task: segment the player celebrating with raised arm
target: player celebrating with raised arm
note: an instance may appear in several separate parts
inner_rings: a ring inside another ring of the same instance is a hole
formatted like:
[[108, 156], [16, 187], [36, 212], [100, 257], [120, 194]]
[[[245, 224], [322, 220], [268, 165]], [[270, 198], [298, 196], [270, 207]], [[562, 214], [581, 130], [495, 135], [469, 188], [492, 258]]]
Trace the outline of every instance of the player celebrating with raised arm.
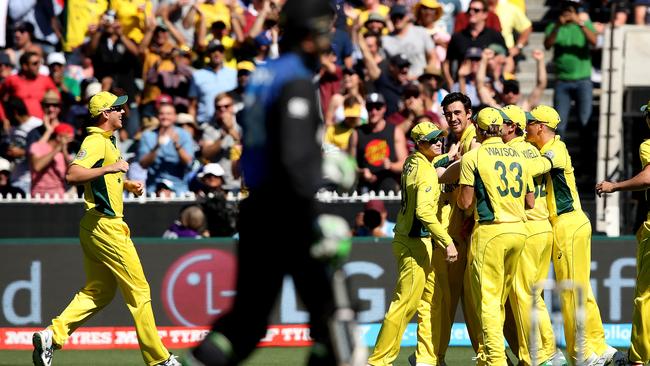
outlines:
[[139, 195], [144, 192], [144, 183], [126, 180], [124, 176], [130, 165], [121, 158], [113, 132], [122, 127], [123, 106], [127, 100], [126, 96], [117, 96], [108, 92], [100, 92], [91, 98], [88, 106], [93, 125], [87, 128], [88, 135], [84, 140], [77, 155], [69, 167], [66, 178], [69, 184], [84, 185], [84, 196], [86, 211], [80, 223], [80, 241], [84, 255], [84, 266], [87, 279], [85, 284], [62, 313], [54, 319], [47, 329], [34, 333], [33, 338], [34, 349], [33, 360], [35, 365], [48, 366], [52, 364], [53, 350], [63, 347], [70, 335], [87, 320], [111, 302], [118, 286], [134, 319], [139, 345], [146, 365], [175, 366], [180, 364], [168, 351], [163, 344], [156, 328], [151, 304], [150, 289], [134, 245], [130, 238], [130, 231], [123, 219], [123, 190]]
[[532, 185], [526, 162], [515, 149], [504, 144], [501, 139], [503, 120], [501, 112], [488, 106], [477, 114], [477, 136], [481, 146], [464, 154], [461, 161], [460, 192], [457, 205], [464, 210], [475, 204], [474, 217], [476, 222], [471, 237], [470, 252], [468, 256], [468, 283], [479, 318], [481, 328], [477, 356], [477, 365], [506, 365], [506, 356], [504, 346], [502, 309], [510, 292], [513, 274], [526, 239], [524, 223], [526, 219], [525, 207], [534, 207], [534, 193], [528, 189]]
[[[552, 161], [553, 168], [546, 177], [546, 187], [549, 218], [553, 229], [554, 243], [552, 254], [554, 268], [557, 281], [570, 280], [574, 285], [582, 287], [584, 295], [585, 317], [583, 344], [577, 344], [577, 322], [578, 300], [576, 291], [565, 291], [561, 293], [564, 328], [568, 355], [576, 362], [586, 365], [605, 365], [611, 362], [617, 351], [616, 349], [607, 345], [599, 310], [590, 285], [591, 259], [591, 223], [582, 210], [575, 182], [574, 169], [566, 146], [556, 131], [561, 119], [556, 109], [545, 105], [540, 105], [533, 109], [526, 127], [526, 139], [539, 149], [541, 153]], [[577, 359], [581, 353], [583, 359]]]
[[[629, 363], [633, 365], [644, 365], [650, 363], [650, 324], [650, 212], [648, 212], [647, 219], [638, 230], [636, 234], [638, 243], [637, 252], [637, 278], [635, 292], [631, 340], [631, 345], [628, 352]], [[639, 149], [642, 171], [634, 177], [620, 182], [612, 182], [604, 181], [597, 184], [596, 189], [598, 195], [620, 191], [628, 191], [645, 190], [646, 202], [649, 198], [650, 180], [650, 140], [646, 139], [641, 145]], [[650, 101], [641, 107], [646, 123], [650, 129]]]
[[543, 360], [542, 365], [553, 365], [556, 358], [560, 361], [555, 364], [563, 364], [561, 351], [557, 350], [551, 321], [542, 296], [541, 287], [533, 297], [533, 286], [546, 278], [550, 267], [553, 237], [546, 200], [545, 175], [552, 167], [550, 159], [542, 156], [537, 148], [525, 140], [524, 133], [528, 117], [526, 111], [515, 105], [509, 105], [502, 108], [504, 123], [502, 141], [512, 147], [525, 159], [534, 182], [535, 207], [526, 211], [526, 243], [522, 251], [514, 276], [511, 292], [509, 296], [509, 306], [504, 309], [510, 313], [506, 317], [504, 332], [509, 345], [518, 358], [520, 365], [531, 365], [530, 344], [530, 312], [536, 310], [539, 321], [539, 332], [541, 336], [541, 345], [536, 348], [537, 360]]
[[[367, 363], [374, 366], [392, 365], [399, 352], [401, 340], [407, 324], [415, 313], [424, 291], [425, 283], [432, 270], [432, 250], [445, 250], [447, 261], [452, 262], [457, 259], [458, 254], [452, 240], [437, 219], [437, 203], [440, 193], [437, 174], [432, 162], [435, 157], [441, 154], [441, 139], [443, 132], [429, 121], [420, 123], [413, 128], [410, 136], [415, 141], [417, 150], [406, 159], [401, 177], [402, 196], [401, 207], [398, 215], [392, 247], [400, 271], [395, 292], [379, 333], [373, 352]], [[436, 364], [436, 359], [418, 359], [419, 363]], [[434, 295], [431, 300], [441, 302], [441, 297]], [[426, 344], [439, 344], [434, 340], [427, 340]], [[439, 336], [438, 332], [426, 336]], [[428, 356], [437, 354], [429, 350]], [[416, 351], [416, 357], [424, 356]], [[430, 326], [424, 328], [431, 330]]]

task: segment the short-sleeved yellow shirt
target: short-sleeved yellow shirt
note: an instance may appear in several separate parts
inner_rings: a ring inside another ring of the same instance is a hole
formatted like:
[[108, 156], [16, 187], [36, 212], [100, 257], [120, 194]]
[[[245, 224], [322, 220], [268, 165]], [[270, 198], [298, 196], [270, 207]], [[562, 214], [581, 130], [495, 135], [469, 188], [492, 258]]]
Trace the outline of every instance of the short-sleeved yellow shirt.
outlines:
[[474, 213], [475, 220], [479, 223], [501, 223], [526, 221], [525, 204], [525, 197], [530, 185], [531, 177], [525, 159], [513, 148], [503, 143], [500, 137], [491, 137], [482, 142], [481, 146], [463, 155], [461, 162], [461, 170], [459, 184], [474, 187], [476, 202]]
[[[118, 173], [106, 174], [94, 180], [84, 184], [84, 196], [86, 212], [97, 216], [118, 217], [123, 217], [123, 196], [124, 174], [120, 172]], [[105, 131], [97, 127], [89, 127], [87, 130], [89, 134], [83, 141], [79, 151], [72, 163], [88, 169], [105, 166], [113, 164], [122, 158], [119, 150], [115, 144], [115, 138], [111, 131]]]
[[467, 152], [471, 150], [472, 143], [476, 138], [476, 129], [474, 125], [470, 123], [466, 128], [461, 135], [459, 142], [459, 147], [461, 154], [465, 154]]
[[343, 123], [339, 123], [335, 125], [331, 125], [327, 127], [325, 132], [324, 141], [333, 145], [344, 151], [348, 151], [349, 145], [350, 137], [355, 129], [350, 127]]
[[507, 1], [498, 1], [495, 11], [499, 18], [502, 31], [502, 35], [508, 48], [515, 46], [514, 36], [514, 32], [521, 33], [533, 25], [524, 12], [520, 8]]
[[527, 219], [534, 221], [548, 220], [549, 214], [546, 198], [547, 194], [546, 189], [546, 174], [551, 168], [551, 161], [541, 155], [538, 149], [520, 136], [513, 139], [506, 144], [515, 148], [526, 161], [530, 173], [533, 178], [533, 182], [535, 197], [535, 203], [534, 208], [526, 210]]
[[66, 20], [65, 25], [64, 36], [62, 41], [63, 47], [63, 51], [70, 52], [83, 44], [89, 26], [93, 24], [98, 25], [102, 16], [108, 8], [108, 0], [97, 0], [93, 1], [83, 0], [66, 0], [64, 10]]
[[394, 231], [397, 234], [412, 237], [431, 237], [435, 244], [445, 248], [453, 241], [437, 218], [438, 204], [440, 193], [440, 187], [435, 169], [430, 161], [421, 153], [417, 150], [407, 158], [404, 165], [401, 177], [402, 194], [401, 205]]
[[547, 176], [546, 182], [547, 190], [547, 202], [549, 211], [549, 215], [551, 220], [565, 213], [576, 211], [582, 211], [579, 197], [575, 181], [574, 169], [572, 165], [571, 158], [565, 144], [561, 141], [560, 136], [555, 136], [552, 140], [548, 141], [540, 150], [541, 153], [552, 161], [553, 167]]
[[135, 42], [139, 44], [144, 37], [145, 21], [145, 14], [150, 14], [153, 10], [153, 5], [151, 0], [111, 0], [111, 9], [115, 10], [117, 19], [120, 23], [124, 34]]

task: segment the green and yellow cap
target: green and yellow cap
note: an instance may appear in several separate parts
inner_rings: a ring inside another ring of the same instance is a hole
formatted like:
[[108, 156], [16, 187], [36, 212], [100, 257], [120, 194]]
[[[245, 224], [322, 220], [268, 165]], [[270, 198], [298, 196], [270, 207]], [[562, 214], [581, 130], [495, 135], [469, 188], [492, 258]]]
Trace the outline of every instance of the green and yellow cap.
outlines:
[[412, 130], [411, 133], [411, 137], [416, 143], [422, 141], [429, 141], [441, 135], [445, 136], [444, 135], [444, 131], [440, 130], [434, 123], [427, 121], [418, 123]]
[[476, 116], [476, 122], [478, 126], [481, 130], [487, 131], [492, 125], [497, 125], [499, 126], [503, 124], [504, 119], [500, 110], [490, 107], [486, 107], [481, 110]]
[[126, 95], [122, 96], [117, 96], [111, 93], [106, 91], [102, 91], [94, 95], [90, 100], [88, 104], [89, 111], [92, 118], [99, 116], [102, 112], [114, 106], [119, 106], [125, 104], [129, 98]]
[[556, 129], [561, 121], [560, 117], [557, 111], [553, 108], [549, 106], [544, 105], [540, 105], [532, 109], [530, 113], [532, 117], [532, 120], [543, 124], [546, 124], [549, 128]]
[[514, 105], [508, 105], [502, 108], [503, 114], [507, 117], [504, 117], [504, 121], [511, 121], [517, 125], [522, 131], [525, 131], [527, 121], [527, 117], [526, 113], [523, 109], [518, 106]]

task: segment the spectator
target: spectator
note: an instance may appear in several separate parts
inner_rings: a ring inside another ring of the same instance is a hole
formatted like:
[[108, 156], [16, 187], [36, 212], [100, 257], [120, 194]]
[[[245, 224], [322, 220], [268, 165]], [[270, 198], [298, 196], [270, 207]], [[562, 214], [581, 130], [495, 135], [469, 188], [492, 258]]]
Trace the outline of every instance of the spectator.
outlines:
[[454, 33], [455, 25], [455, 18], [463, 11], [461, 2], [458, 0], [441, 0], [437, 1], [442, 5], [443, 10], [442, 14], [440, 18], [437, 22], [436, 26], [446, 30], [447, 34], [451, 35]]
[[268, 3], [269, 9], [270, 11], [270, 1], [266, 0], [253, 0], [249, 2], [247, 7], [244, 11], [244, 18], [243, 33], [248, 35], [250, 31], [258, 16], [263, 12], [265, 4]]
[[352, 68], [354, 65], [354, 61], [352, 57], [353, 46], [349, 32], [346, 30], [340, 29], [333, 26], [332, 29], [332, 40], [331, 42], [332, 50], [335, 55], [335, 62], [337, 66], [342, 67]]
[[[48, 132], [48, 136], [61, 122], [59, 119], [62, 111], [61, 104], [61, 97], [52, 90], [50, 90], [43, 95], [42, 106], [44, 110], [44, 114], [42, 124], [32, 129], [27, 135], [27, 144], [28, 150], [30, 145], [41, 139], [46, 132]], [[44, 140], [47, 141], [48, 137]]]
[[172, 198], [175, 194], [175, 186], [173, 182], [167, 179], [159, 179], [155, 185], [155, 193], [157, 197], [167, 200]]
[[[477, 90], [476, 77], [482, 56], [482, 49], [475, 47], [469, 47], [466, 52], [464, 59], [457, 71], [458, 81], [453, 84], [451, 88], [451, 92], [459, 92], [466, 95], [470, 98], [473, 107], [478, 108], [481, 103]], [[486, 85], [492, 85], [491, 82], [488, 83], [486, 78]]]
[[347, 11], [348, 19], [348, 25], [351, 26], [355, 23], [355, 20], [359, 24], [364, 24], [368, 19], [370, 15], [374, 13], [381, 15], [384, 19], [388, 16], [391, 9], [387, 6], [382, 4], [380, 0], [363, 0], [363, 5], [364, 5], [362, 9], [352, 9]]
[[343, 79], [341, 85], [341, 89], [331, 97], [328, 108], [325, 113], [325, 122], [328, 127], [342, 121], [344, 118], [344, 100], [350, 97], [354, 98], [361, 106], [361, 118], [362, 122], [367, 121], [368, 114], [365, 108], [365, 88], [360, 75], [353, 69], [347, 68], [343, 70]]
[[102, 89], [107, 90], [114, 88], [118, 88], [124, 90], [130, 100], [136, 100], [137, 88], [134, 80], [140, 75], [138, 68], [133, 66], [140, 64], [137, 57], [139, 52], [138, 47], [134, 41], [129, 38], [123, 30], [122, 24], [111, 17], [105, 15], [99, 25], [92, 25], [89, 29], [89, 33], [90, 39], [86, 45], [85, 53], [91, 58], [93, 66], [95, 78], [106, 86]]
[[578, 119], [582, 127], [586, 126], [589, 121], [592, 110], [592, 91], [591, 72], [592, 68], [590, 47], [596, 44], [596, 37], [595, 29], [590, 20], [583, 21], [579, 18], [576, 3], [566, 0], [562, 2], [560, 14], [557, 20], [549, 24], [545, 31], [544, 45], [547, 50], [554, 47], [553, 60], [556, 81], [554, 91], [554, 105], [560, 116], [561, 123], [557, 126], [559, 135], [564, 135], [567, 125], [572, 102], [575, 101], [578, 114]]
[[367, 19], [363, 25], [367, 31], [366, 33], [370, 33], [379, 35], [387, 33], [387, 25], [385, 16], [378, 13], [370, 13]]
[[538, 105], [547, 84], [546, 66], [544, 60], [544, 53], [540, 50], [533, 50], [532, 57], [536, 60], [537, 66], [537, 82], [534, 88], [526, 98], [522, 98], [519, 82], [516, 80], [507, 80], [502, 83], [501, 93], [494, 91], [494, 88], [488, 88], [485, 84], [486, 71], [491, 61], [494, 57], [493, 50], [484, 50], [483, 55], [477, 76], [477, 83], [478, 91], [482, 104], [497, 108], [507, 105], [519, 105], [524, 111], [529, 111], [533, 108]]
[[401, 109], [386, 118], [387, 122], [393, 125], [405, 135], [409, 132], [414, 125], [416, 117], [425, 114], [425, 109], [423, 100], [421, 97], [420, 86], [413, 84], [409, 84], [404, 87], [401, 99]]
[[0, 83], [4, 82], [4, 80], [12, 74], [14, 66], [9, 56], [6, 52], [1, 52], [0, 50]]
[[[441, 68], [433, 66], [427, 66], [423, 71], [418, 80], [422, 87], [422, 91], [425, 96], [424, 100], [425, 102], [425, 110], [433, 112], [438, 117], [437, 120], [444, 121], [444, 115], [441, 104], [443, 99], [449, 92], [442, 87], [444, 80]], [[445, 130], [447, 129], [441, 127], [440, 129]]]
[[368, 232], [368, 236], [377, 237], [384, 237], [383, 233], [381, 230], [381, 216], [379, 212], [375, 210], [367, 210], [369, 209], [363, 211], [363, 223], [364, 227]]
[[[471, 10], [473, 1], [477, 1], [483, 3], [483, 9], [487, 9], [487, 0], [471, 0], [465, 12], [460, 12], [456, 17], [454, 24], [454, 29], [452, 34], [463, 31], [468, 27], [471, 22], [470, 19], [474, 10]], [[486, 27], [494, 30], [501, 33], [501, 26], [499, 18], [497, 14], [492, 11], [488, 9], [486, 15]]]
[[462, 30], [453, 34], [448, 47], [447, 57], [443, 64], [443, 71], [447, 85], [454, 85], [452, 71], [455, 64], [459, 64], [455, 67], [460, 67], [460, 63], [464, 60], [467, 50], [471, 47], [476, 47], [483, 49], [494, 43], [498, 44], [506, 48], [505, 43], [501, 32], [488, 27], [486, 23], [487, 17], [487, 7], [484, 0], [471, 0], [467, 14], [468, 18], [468, 26]]
[[225, 172], [221, 165], [217, 163], [207, 163], [197, 175], [200, 185], [200, 189], [196, 193], [201, 196], [206, 196], [225, 193], [224, 186], [224, 178]]
[[234, 111], [234, 102], [232, 97], [226, 93], [222, 93], [217, 96], [214, 101], [214, 105], [216, 110], [215, 116], [211, 123], [202, 125], [203, 133], [201, 154], [204, 160], [218, 163], [226, 172], [224, 176], [225, 182], [227, 189], [233, 189], [239, 187], [240, 183], [232, 174], [230, 154], [232, 147], [240, 143], [242, 129], [238, 123]]
[[321, 66], [319, 74], [319, 90], [321, 109], [324, 116], [327, 112], [331, 97], [341, 89], [341, 82], [343, 78], [343, 68], [336, 63], [337, 57], [333, 48], [328, 52], [322, 55], [321, 54], [320, 62]]
[[[382, 72], [387, 72], [388, 68], [388, 63], [387, 56], [382, 47], [380, 34], [368, 32], [362, 35], [356, 32], [355, 40], [359, 47], [360, 53], [361, 54], [360, 59], [355, 66], [356, 69], [363, 70], [371, 81], [378, 76], [374, 73], [381, 71]], [[377, 68], [372, 68], [373, 74], [370, 73], [370, 69], [366, 66], [366, 57], [372, 64], [377, 65]], [[362, 79], [366, 79], [364, 76]]]
[[237, 87], [237, 71], [224, 65], [224, 47], [220, 42], [215, 40], [210, 43], [207, 50], [210, 59], [208, 67], [198, 70], [193, 73], [188, 94], [190, 101], [189, 113], [193, 115], [200, 124], [206, 123], [211, 121], [215, 113], [214, 104], [215, 97], [221, 93], [231, 91]]
[[327, 126], [325, 132], [323, 142], [332, 146], [334, 146], [343, 151], [351, 153], [350, 148], [350, 144], [351, 136], [355, 133], [355, 129], [361, 124], [362, 118], [362, 110], [365, 110], [360, 102], [353, 96], [348, 96], [343, 103], [343, 113], [344, 119], [339, 123]]
[[393, 237], [393, 230], [395, 226], [395, 222], [389, 221], [388, 218], [388, 213], [386, 209], [385, 205], [383, 201], [374, 199], [375, 200], [369, 200], [364, 206], [365, 212], [373, 211], [379, 214], [380, 222], [378, 226], [378, 235], [372, 235], [374, 236], [389, 237]]
[[26, 196], [25, 191], [20, 188], [16, 187], [11, 184], [11, 163], [7, 160], [0, 157], [0, 197], [5, 198], [15, 198], [19, 196], [24, 198]]
[[443, 61], [446, 57], [446, 49], [451, 37], [451, 33], [447, 29], [446, 25], [437, 21], [442, 17], [444, 11], [442, 6], [437, 0], [421, 0], [414, 6], [413, 11], [415, 15], [416, 24], [424, 28], [432, 39], [434, 43], [438, 60]]
[[56, 86], [61, 96], [61, 100], [60, 105], [61, 109], [60, 113], [66, 115], [70, 106], [76, 102], [80, 95], [80, 85], [78, 81], [70, 77], [65, 74], [66, 60], [62, 52], [52, 52], [47, 57], [47, 64], [49, 71], [49, 75], [53, 82]]
[[168, 239], [190, 238], [195, 239], [199, 239], [210, 236], [206, 231], [206, 218], [204, 213], [200, 206], [195, 205], [191, 205], [181, 209], [180, 218], [173, 223], [163, 234], [163, 238]]
[[27, 135], [33, 129], [42, 125], [42, 120], [29, 115], [25, 104], [21, 99], [13, 97], [6, 104], [7, 110], [7, 114], [12, 120], [13, 127], [9, 136], [7, 149], [4, 155], [13, 161], [14, 167], [12, 174], [12, 182], [19, 188], [26, 192], [31, 192], [31, 180], [29, 164], [27, 157], [28, 147]]
[[369, 72], [370, 79], [374, 82], [374, 87], [376, 92], [382, 95], [386, 102], [386, 114], [390, 115], [399, 109], [399, 102], [405, 85], [409, 84], [409, 73], [410, 61], [403, 55], [399, 54], [391, 57], [387, 72], [382, 71], [369, 57], [363, 57]]
[[39, 68], [41, 64], [41, 59], [36, 53], [26, 52], [20, 58], [20, 70], [18, 74], [7, 77], [0, 87], [0, 96], [5, 100], [13, 97], [20, 98], [25, 104], [28, 114], [39, 119], [43, 119], [43, 110], [41, 104], [43, 97], [48, 90], [55, 90], [58, 94], [58, 89], [52, 80], [47, 76], [39, 74]]
[[357, 161], [359, 177], [359, 183], [358, 190], [362, 192], [373, 191], [399, 191], [399, 176], [404, 162], [407, 156], [406, 142], [404, 134], [392, 125], [387, 123], [384, 117], [387, 109], [385, 100], [381, 94], [373, 93], [366, 98], [366, 104], [369, 114], [368, 124], [362, 126], [357, 129], [357, 133], [352, 135], [350, 150]]
[[648, 19], [648, 7], [650, 4], [647, 0], [633, 0], [634, 10], [634, 23], [638, 25], [645, 25], [649, 24]]
[[237, 39], [238, 40], [231, 38], [224, 22], [219, 20], [211, 24], [205, 24], [205, 20], [200, 22], [200, 27], [197, 31], [197, 38], [196, 42], [199, 53], [204, 53], [210, 42], [215, 40], [220, 42], [224, 48], [224, 65], [232, 68], [236, 68], [237, 60], [234, 53], [237, 44], [243, 42], [245, 38]]
[[89, 2], [85, 0], [66, 0], [62, 15], [65, 20], [63, 27], [61, 40], [63, 52], [77, 54], [85, 39], [90, 28], [101, 22], [101, 18], [107, 11], [108, 2], [95, 1]]
[[143, 40], [145, 31], [145, 22], [147, 21], [147, 17], [153, 15], [153, 2], [150, 0], [110, 0], [110, 7], [114, 14], [114, 22], [120, 24], [126, 37], [127, 37], [137, 44]]
[[243, 110], [244, 106], [244, 93], [249, 80], [250, 75], [256, 68], [254, 63], [250, 61], [245, 60], [241, 61], [237, 64], [237, 88], [230, 93], [233, 98], [235, 105], [235, 112], [239, 118], [239, 113]]
[[31, 22], [22, 21], [15, 24], [13, 28], [13, 48], [7, 49], [6, 51], [9, 55], [13, 64], [18, 65], [21, 57], [26, 51], [29, 48], [34, 44], [34, 26]]
[[[527, 44], [529, 36], [532, 32], [532, 24], [526, 15], [524, 11], [515, 5], [508, 1], [488, 0], [488, 9], [496, 13], [499, 19], [501, 27], [501, 32], [508, 50], [509, 57], [513, 58], [519, 56], [523, 48]], [[515, 39], [515, 32], [518, 37]]]
[[175, 194], [180, 195], [188, 191], [188, 187], [184, 180], [185, 175], [191, 165], [194, 158], [193, 142], [191, 136], [183, 129], [174, 125], [177, 117], [174, 107], [171, 103], [171, 98], [167, 96], [161, 99], [162, 103], [157, 107], [158, 113], [159, 127], [152, 131], [145, 131], [142, 135], [138, 153], [140, 165], [147, 170], [147, 191], [154, 192], [156, 183], [162, 179], [167, 179], [173, 183]]
[[67, 187], [65, 179], [67, 168], [72, 159], [68, 147], [69, 143], [73, 140], [75, 131], [74, 127], [65, 123], [59, 123], [56, 127], [52, 128], [46, 132], [40, 140], [31, 145], [29, 149], [31, 174], [31, 192], [32, 196], [39, 195], [43, 196], [47, 195], [64, 197]]
[[402, 5], [395, 5], [391, 8], [390, 17], [394, 27], [394, 31], [389, 35], [383, 37], [382, 42], [384, 50], [390, 55], [404, 55], [410, 64], [409, 75], [413, 77], [419, 76], [426, 65], [439, 65], [439, 59], [436, 53], [433, 41], [426, 29], [420, 26], [411, 24], [410, 16], [407, 8]]

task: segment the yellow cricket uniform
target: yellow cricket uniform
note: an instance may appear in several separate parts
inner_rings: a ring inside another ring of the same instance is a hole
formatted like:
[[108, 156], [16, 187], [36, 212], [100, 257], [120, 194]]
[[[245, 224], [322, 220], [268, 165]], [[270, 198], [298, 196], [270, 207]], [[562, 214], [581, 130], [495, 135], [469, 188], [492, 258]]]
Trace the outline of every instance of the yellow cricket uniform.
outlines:
[[504, 144], [499, 137], [490, 137], [484, 141], [480, 147], [463, 155], [461, 165], [460, 185], [474, 187], [475, 197], [474, 217], [476, 224], [472, 232], [467, 274], [472, 299], [475, 304], [481, 330], [478, 335], [477, 361], [479, 365], [506, 365], [503, 331], [503, 307], [510, 292], [513, 277], [518, 260], [526, 239], [525, 228], [525, 198], [531, 177], [525, 161], [515, 149]]
[[[447, 264], [448, 268], [448, 284], [450, 296], [449, 301], [447, 302], [450, 320], [449, 324], [443, 324], [443, 338], [449, 339], [458, 304], [460, 299], [466, 325], [474, 351], [478, 351], [477, 335], [479, 328], [477, 315], [469, 292], [464, 283], [468, 280], [464, 277], [466, 273], [469, 239], [468, 230], [470, 230], [473, 222], [471, 209], [463, 211], [456, 204], [456, 200], [459, 190], [456, 186], [452, 192], [445, 193], [447, 201], [451, 202], [449, 210], [448, 227], [449, 233], [454, 240], [459, 254], [456, 262]], [[476, 127], [470, 123], [463, 132], [459, 140], [459, 151], [463, 154], [469, 152], [476, 139]], [[447, 343], [441, 349], [440, 359], [444, 359], [447, 348]]]
[[[392, 244], [392, 249], [398, 265], [399, 276], [394, 295], [381, 327], [373, 352], [367, 362], [372, 365], [391, 365], [398, 355], [402, 336], [407, 324], [418, 309], [424, 295], [425, 283], [432, 270], [433, 240], [439, 252], [453, 241], [439, 223], [436, 216], [437, 204], [440, 192], [436, 173], [431, 162], [421, 153], [416, 151], [408, 157], [404, 164], [401, 181], [402, 187], [402, 201], [395, 228], [395, 234]], [[434, 339], [438, 334], [432, 334], [430, 325], [421, 326], [423, 321], [430, 321], [426, 313], [423, 319], [419, 313], [418, 328], [418, 343], [434, 345], [440, 343]], [[440, 306], [441, 296], [428, 294], [435, 306]], [[419, 359], [419, 362], [435, 363], [435, 359], [431, 360]], [[426, 353], [435, 355], [435, 350]], [[417, 353], [415, 357], [424, 357]]]
[[527, 221], [525, 225], [527, 236], [525, 245], [521, 253], [513, 281], [509, 301], [510, 307], [506, 306], [505, 311], [513, 314], [506, 314], [506, 322], [504, 332], [510, 346], [517, 356], [521, 365], [531, 365], [530, 346], [530, 315], [532, 310], [536, 311], [539, 322], [539, 332], [540, 336], [536, 341], [537, 348], [536, 353], [538, 362], [546, 361], [554, 355], [556, 346], [552, 325], [546, 306], [542, 297], [541, 287], [534, 296], [536, 300], [533, 304], [533, 285], [545, 279], [549, 271], [553, 244], [553, 236], [546, 199], [545, 175], [552, 167], [549, 159], [541, 156], [538, 149], [531, 144], [525, 141], [522, 135], [511, 140], [506, 144], [517, 150], [526, 161], [531, 175], [534, 179], [535, 199], [534, 208], [526, 210]]
[[[146, 279], [135, 247], [130, 238], [130, 231], [123, 219], [123, 172], [110, 174], [106, 174], [84, 185], [84, 195], [86, 211], [80, 223], [80, 240], [84, 255], [84, 267], [87, 279], [85, 285], [76, 295], [64, 311], [52, 321], [51, 327], [55, 344], [63, 346], [70, 335], [87, 320], [111, 302], [118, 286], [133, 317], [140, 347], [146, 365], [155, 365], [168, 359], [170, 355], [158, 335], [151, 306], [150, 289]], [[88, 169], [110, 165], [122, 159], [111, 132], [95, 127], [90, 127], [78, 154], [72, 163]]]
[[[629, 350], [629, 361], [641, 363], [645, 364], [650, 363], [650, 333], [650, 211], [646, 220], [637, 232], [637, 239], [638, 243], [637, 252], [637, 280], [636, 284], [631, 339], [631, 346]], [[639, 152], [643, 170], [650, 162], [650, 140], [646, 140], [641, 144]], [[646, 201], [648, 201], [648, 190], [646, 190]]]
[[589, 357], [593, 352], [600, 356], [607, 348], [600, 313], [590, 285], [591, 260], [591, 225], [589, 220], [582, 210], [575, 182], [574, 170], [567, 148], [558, 135], [540, 149], [542, 154], [551, 159], [553, 166], [546, 178], [547, 201], [550, 219], [553, 228], [554, 242], [552, 257], [557, 281], [572, 280], [575, 284], [583, 286], [585, 297], [585, 336], [583, 345], [576, 344], [576, 313], [578, 305], [576, 295], [571, 291], [566, 291], [561, 294], [565, 336], [567, 345], [567, 351], [572, 358], [576, 357], [577, 351], [581, 346], [585, 353], [585, 357]]

